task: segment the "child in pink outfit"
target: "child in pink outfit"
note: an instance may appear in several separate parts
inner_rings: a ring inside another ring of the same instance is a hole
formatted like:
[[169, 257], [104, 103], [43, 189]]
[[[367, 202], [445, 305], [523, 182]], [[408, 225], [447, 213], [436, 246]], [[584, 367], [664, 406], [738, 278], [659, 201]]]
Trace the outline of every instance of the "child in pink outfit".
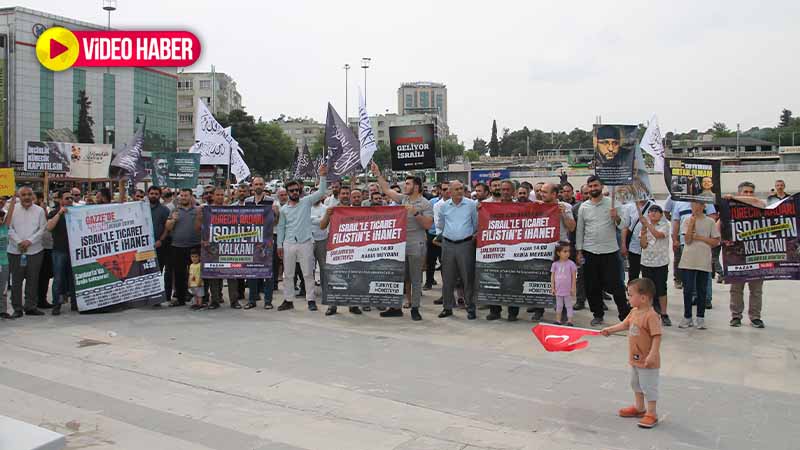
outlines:
[[567, 321], [566, 325], [573, 326], [572, 318], [574, 313], [573, 306], [576, 294], [577, 266], [570, 258], [570, 247], [568, 243], [560, 242], [557, 246], [555, 252], [554, 261], [551, 267], [551, 280], [552, 292], [556, 299], [556, 319], [555, 324], [561, 325], [560, 317], [565, 306], [567, 314]]

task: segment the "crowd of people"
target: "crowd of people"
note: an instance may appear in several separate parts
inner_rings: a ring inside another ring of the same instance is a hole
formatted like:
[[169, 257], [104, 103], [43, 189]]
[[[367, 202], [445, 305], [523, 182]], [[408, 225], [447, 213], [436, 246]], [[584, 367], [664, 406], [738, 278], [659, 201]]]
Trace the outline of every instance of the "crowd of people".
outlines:
[[[713, 204], [667, 201], [663, 206], [651, 200], [616, 205], [599, 179], [592, 175], [576, 190], [563, 173], [560, 182], [521, 183], [495, 178], [471, 187], [456, 180], [425, 187], [420, 177], [408, 176], [400, 183], [389, 183], [375, 163], [369, 168], [376, 181], [364, 186], [325, 182], [327, 167], [320, 167], [320, 184], [308, 192], [302, 181], [290, 181], [274, 192], [267, 190], [264, 178], [256, 177], [229, 190], [208, 185], [198, 199], [190, 188], [173, 191], [154, 186], [133, 192], [132, 201], [147, 201], [150, 206], [157, 259], [164, 276], [166, 307], [190, 305], [192, 309], [218, 309], [225, 301], [222, 288], [227, 284], [227, 302], [234, 309], [253, 309], [261, 302], [264, 309], [273, 309], [274, 292], [284, 283], [279, 311], [293, 310], [295, 299], [304, 298], [309, 311], [317, 311], [317, 287], [325, 288], [325, 258], [329, 224], [334, 207], [369, 207], [396, 205], [406, 208], [408, 217], [405, 263], [405, 300], [402, 308], [381, 308], [380, 317], [401, 317], [408, 308], [412, 320], [421, 320], [422, 292], [437, 286], [436, 271], [441, 271], [442, 296], [432, 302], [442, 307], [439, 318], [450, 317], [459, 308], [465, 309], [467, 320], [477, 319], [479, 309], [487, 309], [486, 321], [502, 319], [502, 305], [476, 305], [475, 243], [480, 205], [487, 202], [513, 203], [530, 202], [558, 205], [560, 216], [560, 237], [553, 259], [551, 283], [557, 306], [547, 320], [572, 326], [575, 311], [590, 309], [592, 327], [604, 325], [608, 299], [614, 301], [620, 322], [626, 319], [631, 308], [626, 290], [626, 280], [650, 279], [655, 287], [653, 307], [663, 326], [672, 326], [667, 307], [669, 275], [671, 271], [675, 289], [682, 289], [684, 308], [678, 327], [706, 329], [705, 312], [713, 307], [711, 284], [716, 275], [721, 283], [719, 213]], [[54, 192], [52, 204], [24, 185], [13, 198], [0, 199], [0, 219], [8, 232], [8, 266], [0, 266], [0, 317], [7, 319], [43, 315], [46, 308], [58, 316], [66, 303], [77, 310], [65, 216], [70, 208], [81, 205], [113, 203], [115, 196], [108, 188], [84, 195], [78, 187]], [[272, 279], [202, 279], [200, 261], [202, 209], [206, 205], [272, 205], [275, 218]], [[749, 296], [748, 316], [751, 326], [763, 329], [762, 310], [763, 282], [748, 282]], [[741, 326], [744, 312], [744, 284], [730, 284], [730, 326]], [[755, 185], [746, 181], [739, 184], [737, 194], [725, 196], [762, 208], [768, 203], [755, 197]], [[777, 180], [769, 203], [788, 197], [783, 180]], [[546, 309], [533, 307], [527, 310], [533, 321], [545, 321]], [[509, 321], [519, 320], [519, 307], [508, 306], [504, 317]], [[360, 314], [370, 309], [350, 306], [349, 313]], [[8, 310], [6, 290], [10, 283], [12, 309]], [[337, 306], [328, 306], [325, 315], [337, 314]], [[670, 271], [670, 251], [674, 264]]]

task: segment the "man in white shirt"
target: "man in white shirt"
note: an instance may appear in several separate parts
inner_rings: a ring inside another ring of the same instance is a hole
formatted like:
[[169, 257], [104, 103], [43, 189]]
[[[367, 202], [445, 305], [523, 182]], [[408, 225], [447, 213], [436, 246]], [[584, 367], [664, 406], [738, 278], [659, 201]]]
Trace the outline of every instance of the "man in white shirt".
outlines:
[[25, 297], [24, 310], [26, 315], [45, 315], [37, 308], [38, 300], [38, 279], [43, 260], [43, 251], [42, 236], [46, 229], [46, 220], [44, 210], [33, 203], [34, 193], [30, 187], [26, 186], [19, 189], [20, 204], [15, 208], [9, 225], [8, 236], [8, 254], [12, 285], [12, 305], [14, 309], [13, 318], [23, 317], [22, 287], [25, 282]]

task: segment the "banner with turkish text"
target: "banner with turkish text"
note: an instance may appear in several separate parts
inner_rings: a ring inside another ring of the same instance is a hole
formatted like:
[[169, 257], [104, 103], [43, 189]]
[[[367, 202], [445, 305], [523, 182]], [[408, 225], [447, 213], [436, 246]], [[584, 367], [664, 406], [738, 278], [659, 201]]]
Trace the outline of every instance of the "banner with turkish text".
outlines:
[[127, 203], [70, 207], [65, 217], [78, 306], [80, 311], [92, 310], [125, 302], [144, 301], [148, 303], [161, 303], [164, 296], [164, 284], [159, 267], [154, 246], [153, 227], [149, 203], [144, 202], [131, 202]]
[[330, 220], [325, 269], [326, 279], [323, 289], [323, 304], [334, 305], [400, 307], [403, 299], [404, 289], [407, 211], [404, 207], [392, 206], [388, 207], [334, 207]]
[[493, 305], [550, 307], [555, 305], [555, 298], [551, 292], [551, 276], [550, 271], [556, 245], [560, 235], [560, 211], [557, 204], [527, 203], [483, 203], [479, 211], [478, 234], [476, 249], [476, 303]]
[[436, 154], [435, 131], [433, 124], [422, 124], [424, 125], [394, 126], [389, 128], [390, 149], [392, 164], [392, 170], [403, 171], [419, 170], [436, 167]]
[[70, 163], [68, 176], [71, 178], [88, 179], [94, 179], [107, 178], [109, 175], [109, 168], [112, 157], [112, 146], [108, 144], [58, 143], [69, 147]]
[[722, 203], [721, 214], [721, 230], [724, 279], [726, 283], [739, 283], [756, 280], [770, 280], [781, 279], [800, 280], [800, 243], [797, 230], [800, 195], [796, 194], [766, 208], [755, 207], [735, 200], [729, 200]]
[[716, 160], [685, 158], [666, 158], [664, 170], [665, 183], [674, 201], [697, 201], [705, 203], [721, 204], [721, 160]]
[[202, 262], [202, 277], [212, 279], [259, 279], [272, 278], [273, 240], [273, 232], [274, 216], [271, 203], [263, 205], [229, 206], [204, 206], [203, 213], [201, 256]]
[[27, 141], [25, 151], [24, 170], [32, 172], [39, 172], [66, 173], [70, 171], [70, 157], [69, 153], [71, 144], [54, 142]]

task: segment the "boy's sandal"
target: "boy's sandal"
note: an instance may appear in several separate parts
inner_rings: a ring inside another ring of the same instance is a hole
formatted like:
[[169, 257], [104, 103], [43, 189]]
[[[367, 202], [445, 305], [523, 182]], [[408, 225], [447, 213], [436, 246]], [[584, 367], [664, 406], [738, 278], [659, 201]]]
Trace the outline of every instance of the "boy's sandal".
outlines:
[[634, 406], [628, 406], [630, 407], [623, 408], [619, 410], [619, 416], [628, 418], [631, 417], [641, 418], [645, 416], [646, 412], [645, 410], [640, 411]]

